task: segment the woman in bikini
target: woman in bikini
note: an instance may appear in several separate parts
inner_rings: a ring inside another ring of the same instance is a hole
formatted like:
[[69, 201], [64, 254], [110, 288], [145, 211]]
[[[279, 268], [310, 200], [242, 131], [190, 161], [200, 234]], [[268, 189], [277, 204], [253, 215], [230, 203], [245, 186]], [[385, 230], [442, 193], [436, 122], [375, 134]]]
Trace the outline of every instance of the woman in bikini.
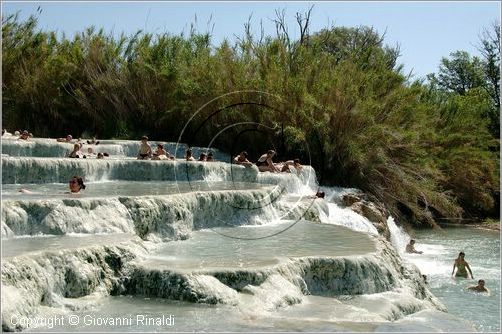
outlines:
[[455, 270], [456, 267], [457, 269], [455, 276], [456, 277], [461, 277], [468, 278], [468, 275], [467, 270], [468, 270], [472, 279], [474, 279], [471, 269], [469, 265], [465, 260], [465, 254], [464, 252], [460, 252], [458, 258], [455, 260], [453, 268], [452, 275], [454, 274]]
[[270, 171], [271, 172], [280, 172], [280, 168], [279, 170], [274, 164], [272, 160], [276, 153], [274, 150], [269, 150], [269, 151], [261, 156], [258, 160], [256, 164], [259, 170], [262, 172]]

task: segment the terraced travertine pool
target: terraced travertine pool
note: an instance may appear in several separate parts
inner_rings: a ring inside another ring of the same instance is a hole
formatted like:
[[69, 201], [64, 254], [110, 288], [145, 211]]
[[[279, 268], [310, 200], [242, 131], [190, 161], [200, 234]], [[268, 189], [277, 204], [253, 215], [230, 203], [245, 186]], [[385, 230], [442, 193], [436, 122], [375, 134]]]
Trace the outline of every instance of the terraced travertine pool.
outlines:
[[[4, 330], [83, 331], [357, 331], [474, 330], [472, 324], [445, 312], [445, 307], [424, 284], [416, 267], [406, 264], [390, 243], [379, 236], [369, 221], [331, 201], [312, 198], [317, 188], [314, 170], [307, 165], [300, 173], [280, 174], [260, 173], [255, 169], [228, 165], [222, 152], [217, 163], [173, 161], [138, 161], [131, 158], [138, 143], [125, 141], [103, 141], [100, 147], [116, 154], [105, 161], [63, 158], [66, 146], [47, 139], [39, 139], [33, 143], [3, 142], [2, 173], [2, 325]], [[78, 195], [67, 194], [67, 180], [74, 175], [84, 176], [88, 187]], [[119, 323], [118, 318], [131, 319], [130, 323]], [[167, 315], [174, 319], [172, 324], [165, 324]], [[18, 192], [20, 188], [28, 189], [32, 194]], [[139, 319], [154, 319], [146, 323]]]

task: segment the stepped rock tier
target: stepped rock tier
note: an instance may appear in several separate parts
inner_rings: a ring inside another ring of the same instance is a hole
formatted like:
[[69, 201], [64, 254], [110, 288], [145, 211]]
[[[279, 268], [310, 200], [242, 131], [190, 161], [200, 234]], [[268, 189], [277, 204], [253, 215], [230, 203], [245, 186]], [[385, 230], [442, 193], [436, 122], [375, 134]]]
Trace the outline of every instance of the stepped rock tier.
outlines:
[[[108, 319], [165, 316], [168, 309], [176, 321], [171, 329], [155, 323], [143, 327], [137, 322], [124, 327], [114, 322], [113, 330], [238, 331], [378, 331], [472, 329], [469, 324], [446, 313], [446, 309], [429, 290], [416, 267], [404, 263], [396, 250], [368, 219], [341, 205], [345, 190], [323, 188], [327, 193], [326, 199], [316, 199], [314, 195], [319, 188], [313, 167], [306, 166], [300, 171], [277, 174], [258, 172], [257, 168], [231, 165], [227, 154], [212, 148], [219, 162], [139, 161], [134, 159], [139, 143], [128, 141], [102, 141], [93, 148], [106, 150], [112, 155], [108, 160], [65, 158], [72, 145], [47, 139], [37, 139], [29, 142], [2, 140], [2, 197], [1, 230], [3, 242], [2, 280], [2, 329], [6, 331], [29, 330], [62, 330], [108, 331], [97, 319], [104, 316]], [[71, 326], [63, 321], [53, 328], [49, 323], [35, 324], [20, 319], [66, 318], [71, 315], [94, 320]], [[83, 176], [88, 187], [79, 194], [66, 193], [68, 180], [75, 175]], [[173, 153], [179, 145], [167, 143], [165, 147]], [[21, 187], [31, 192], [18, 192]]]

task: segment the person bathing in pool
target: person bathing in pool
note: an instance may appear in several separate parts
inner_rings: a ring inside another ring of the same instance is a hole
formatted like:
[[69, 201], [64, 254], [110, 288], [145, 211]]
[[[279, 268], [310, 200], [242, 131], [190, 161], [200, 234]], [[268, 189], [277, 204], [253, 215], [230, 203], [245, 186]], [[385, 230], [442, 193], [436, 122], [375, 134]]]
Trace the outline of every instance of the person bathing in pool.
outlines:
[[423, 252], [421, 251], [417, 251], [414, 246], [415, 244], [415, 240], [413, 239], [412, 238], [408, 244], [407, 244], [405, 249], [406, 253], [412, 253], [419, 254], [423, 254]]
[[[65, 192], [65, 194], [71, 193], [74, 194], [78, 193], [86, 188], [86, 185], [85, 185], [82, 177], [78, 176], [74, 176], [69, 182], [69, 188], [70, 192]], [[22, 188], [18, 191], [27, 194], [37, 194], [39, 193], [33, 192], [24, 188]]]
[[81, 148], [80, 144], [76, 143], [75, 142], [73, 151], [69, 153], [69, 157], [72, 158], [79, 158], [83, 157], [83, 153], [81, 152]]
[[69, 186], [71, 194], [72, 193], [78, 193], [86, 188], [86, 186], [83, 181], [83, 178], [78, 176], [74, 176], [69, 182]]
[[214, 155], [212, 151], [209, 151], [207, 157], [206, 161], [208, 162], [212, 162], [216, 161], [214, 159]]
[[481, 280], [478, 280], [478, 285], [474, 286], [471, 286], [466, 289], [468, 290], [478, 292], [485, 292], [490, 293], [489, 289], [485, 287], [485, 282], [483, 279], [479, 279]]
[[235, 164], [242, 165], [248, 167], [252, 166], [253, 164], [247, 159], [248, 155], [249, 154], [245, 151], [243, 151], [233, 159], [233, 163]]
[[472, 279], [474, 279], [471, 269], [469, 265], [465, 260], [465, 254], [464, 252], [460, 252], [458, 258], [455, 260], [453, 268], [452, 275], [454, 274], [455, 270], [456, 267], [457, 269], [455, 276], [456, 277], [461, 277], [468, 278], [468, 275], [467, 270], [468, 270]]

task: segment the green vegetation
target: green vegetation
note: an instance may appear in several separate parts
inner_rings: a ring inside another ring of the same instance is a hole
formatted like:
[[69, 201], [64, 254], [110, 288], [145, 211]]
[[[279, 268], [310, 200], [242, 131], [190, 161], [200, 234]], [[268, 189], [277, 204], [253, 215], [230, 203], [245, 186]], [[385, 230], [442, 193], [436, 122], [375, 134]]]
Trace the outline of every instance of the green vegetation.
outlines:
[[[200, 107], [219, 96], [192, 119], [181, 140], [192, 145], [208, 145], [218, 132], [237, 122], [247, 123], [227, 128], [211, 145], [231, 152], [247, 149], [253, 159], [276, 143], [280, 157], [299, 157], [311, 163], [321, 175], [323, 183], [358, 187], [385, 204], [395, 216], [407, 218], [417, 224], [433, 224], [437, 218], [498, 216], [499, 176], [499, 56], [498, 26], [481, 37], [482, 60], [460, 51], [444, 59], [437, 75], [431, 75], [428, 81], [409, 81], [398, 62], [399, 48], [384, 45], [384, 36], [368, 27], [330, 27], [315, 33], [309, 33], [310, 13], [298, 14], [297, 20], [301, 33], [299, 39], [290, 39], [283, 15], [278, 11], [276, 36], [254, 36], [247, 23], [242, 38], [232, 45], [227, 41], [212, 47], [210, 34], [193, 31], [186, 35], [139, 33], [116, 38], [92, 27], [70, 38], [39, 30], [35, 16], [21, 23], [16, 15], [3, 18], [3, 125], [11, 130], [27, 128], [37, 136], [97, 135], [101, 138], [137, 138], [145, 133], [156, 140], [176, 141], [186, 123]], [[270, 94], [248, 92], [257, 90]]]

